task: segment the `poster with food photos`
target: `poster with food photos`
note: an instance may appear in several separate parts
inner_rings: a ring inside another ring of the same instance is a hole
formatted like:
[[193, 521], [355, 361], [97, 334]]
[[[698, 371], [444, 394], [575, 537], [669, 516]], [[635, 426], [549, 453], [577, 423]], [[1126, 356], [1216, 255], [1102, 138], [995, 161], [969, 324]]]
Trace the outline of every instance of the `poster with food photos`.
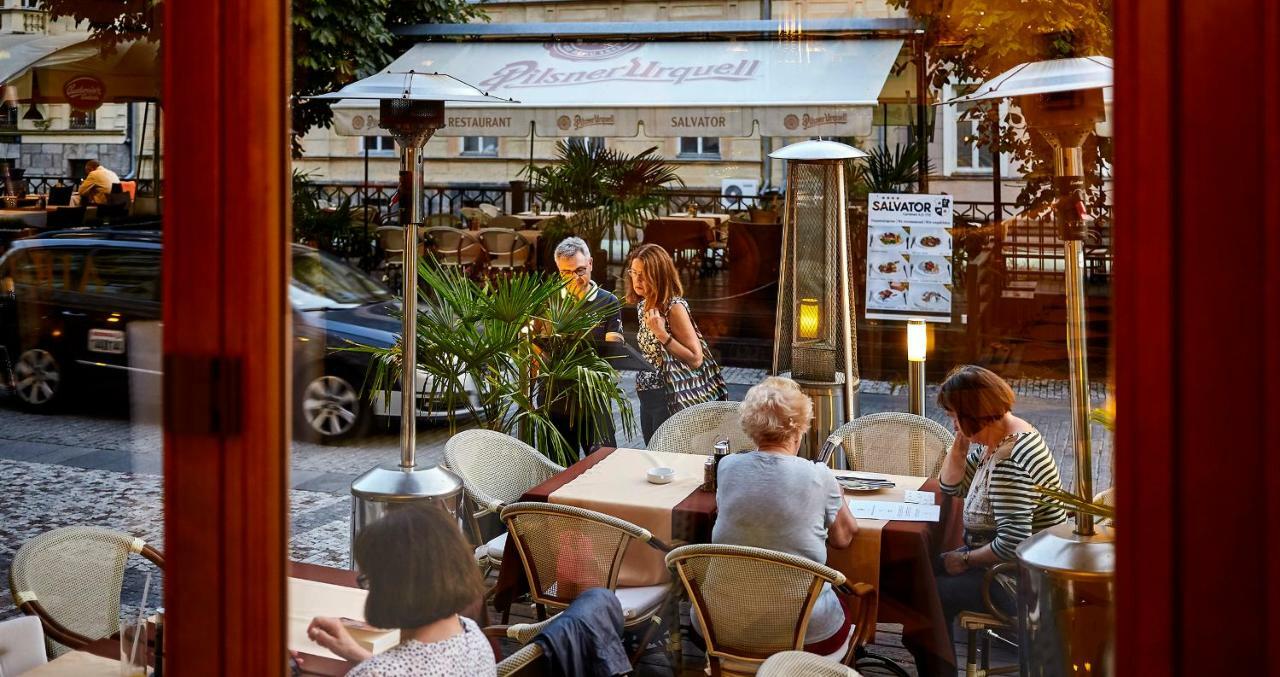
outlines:
[[865, 316], [869, 319], [905, 320], [914, 319], [936, 322], [950, 322], [952, 318], [953, 208], [952, 197], [945, 195], [872, 193], [868, 198], [868, 217]]

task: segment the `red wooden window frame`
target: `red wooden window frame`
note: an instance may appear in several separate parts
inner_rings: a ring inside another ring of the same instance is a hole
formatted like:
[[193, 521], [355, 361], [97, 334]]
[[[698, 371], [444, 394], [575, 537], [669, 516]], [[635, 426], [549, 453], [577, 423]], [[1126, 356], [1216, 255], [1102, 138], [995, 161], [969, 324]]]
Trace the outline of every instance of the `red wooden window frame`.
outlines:
[[1280, 356], [1280, 225], [1274, 204], [1279, 186], [1280, 11], [1275, 0], [1119, 0], [1116, 4], [1116, 136], [1115, 367], [1118, 427], [1116, 438], [1118, 521], [1118, 675], [1264, 674], [1272, 663], [1267, 650], [1280, 619], [1280, 487], [1274, 427], [1280, 419]]
[[[1119, 418], [1116, 443], [1119, 525], [1117, 674], [1213, 674], [1262, 670], [1280, 607], [1280, 467], [1272, 428], [1280, 407], [1280, 227], [1272, 199], [1280, 184], [1280, 5], [1268, 0], [1117, 0], [1115, 375]], [[167, 581], [171, 665], [176, 674], [273, 674], [283, 669], [288, 449], [287, 181], [288, 3], [230, 0], [214, 3], [166, 2], [165, 70], [166, 147], [165, 352], [171, 364], [166, 387], [165, 478]], [[1214, 484], [1205, 478], [1243, 489], [1210, 504]], [[1225, 260], [1233, 263], [1224, 275], [1213, 272]]]
[[168, 671], [178, 675], [285, 675], [285, 573], [288, 531], [287, 466], [289, 447], [288, 390], [290, 368], [288, 282], [289, 149], [287, 95], [289, 91], [288, 3], [278, 0], [222, 0], [218, 2], [164, 2], [165, 215], [164, 277], [165, 425], [166, 606], [169, 629]]

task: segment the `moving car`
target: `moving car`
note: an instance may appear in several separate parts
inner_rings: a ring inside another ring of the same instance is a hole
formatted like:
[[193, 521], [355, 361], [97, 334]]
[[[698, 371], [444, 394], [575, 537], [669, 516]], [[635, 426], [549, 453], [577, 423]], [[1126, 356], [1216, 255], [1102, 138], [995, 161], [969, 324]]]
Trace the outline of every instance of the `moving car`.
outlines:
[[[95, 230], [54, 232], [15, 241], [0, 260], [0, 373], [24, 408], [40, 411], [53, 410], [75, 392], [131, 390], [136, 403], [141, 392], [151, 389], [159, 400], [162, 236], [156, 231]], [[294, 322], [293, 356], [295, 432], [324, 442], [365, 435], [377, 416], [399, 417], [400, 395], [398, 384], [388, 400], [370, 391], [370, 355], [349, 349], [354, 346], [391, 347], [400, 335], [399, 302], [386, 288], [342, 261], [309, 247], [293, 244], [290, 298]], [[426, 401], [428, 377], [420, 371], [416, 380], [419, 419], [445, 417], [443, 403]], [[468, 407], [464, 405], [453, 407], [460, 417]]]

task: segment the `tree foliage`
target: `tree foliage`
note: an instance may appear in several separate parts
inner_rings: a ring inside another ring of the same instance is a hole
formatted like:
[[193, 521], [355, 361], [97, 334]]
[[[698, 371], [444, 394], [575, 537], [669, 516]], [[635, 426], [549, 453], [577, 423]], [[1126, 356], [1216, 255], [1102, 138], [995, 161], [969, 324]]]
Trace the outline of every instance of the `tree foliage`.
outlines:
[[[982, 82], [1023, 62], [1082, 56], [1109, 56], [1113, 53], [1112, 0], [887, 0], [892, 7], [906, 8], [912, 17], [924, 23], [926, 44], [929, 59], [928, 76], [933, 87], [940, 90], [944, 84]], [[999, 148], [1021, 164], [1026, 184], [1016, 203], [1024, 209], [1039, 209], [1051, 201], [1052, 151], [1037, 135], [1028, 134], [1020, 111], [1012, 104], [1001, 120], [999, 136], [992, 111], [997, 101], [969, 107], [961, 116], [977, 122], [977, 143], [991, 148], [998, 140]], [[1106, 201], [1102, 185], [1101, 168], [1111, 162], [1110, 140], [1091, 137], [1085, 147], [1087, 204], [1091, 212], [1098, 215]]]
[[[458, 23], [485, 18], [481, 9], [465, 0], [292, 0], [293, 100], [293, 133], [299, 138], [312, 128], [330, 126], [332, 115], [328, 102], [298, 101], [296, 97], [326, 93], [383, 68], [407, 49], [412, 40], [395, 36], [393, 30], [403, 26], [431, 23]], [[157, 0], [43, 0], [52, 18], [71, 17], [79, 23], [87, 21], [91, 33], [109, 43], [146, 36], [156, 39], [162, 34], [163, 3]]]
[[[294, 66], [293, 71], [293, 92], [295, 97], [326, 93], [381, 69], [403, 53], [413, 40], [397, 37], [393, 32], [397, 27], [431, 23], [461, 23], [484, 17], [478, 6], [462, 0], [293, 0], [292, 9]], [[333, 117], [328, 103], [320, 101], [299, 101], [295, 99], [293, 109], [293, 131], [299, 137], [312, 128], [329, 126]]]

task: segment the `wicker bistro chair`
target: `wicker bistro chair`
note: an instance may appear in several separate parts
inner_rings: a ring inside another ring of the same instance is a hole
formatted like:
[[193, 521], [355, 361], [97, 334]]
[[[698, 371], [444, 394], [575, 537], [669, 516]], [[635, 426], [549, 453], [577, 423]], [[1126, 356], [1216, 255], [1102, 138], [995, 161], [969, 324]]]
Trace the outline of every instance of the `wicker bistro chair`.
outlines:
[[801, 651], [782, 651], [765, 660], [756, 674], [760, 677], [859, 677], [859, 673], [852, 668], [824, 657]]
[[49, 642], [49, 653], [54, 656], [84, 647], [93, 641], [110, 636], [118, 631], [123, 574], [130, 554], [139, 554], [162, 569], [164, 561], [161, 554], [143, 541], [128, 534], [100, 527], [72, 526], [47, 531], [25, 542], [14, 555], [9, 578], [10, 590], [15, 603], [23, 612], [40, 618]]
[[381, 266], [385, 283], [394, 288], [400, 286], [400, 282], [403, 271], [403, 255], [405, 243], [404, 230], [397, 226], [384, 226], [378, 227], [375, 231], [375, 236], [384, 256]]
[[514, 272], [528, 268], [532, 253], [532, 247], [527, 238], [514, 230], [497, 226], [480, 229], [477, 234], [488, 256], [487, 266], [490, 271]]
[[448, 227], [424, 228], [423, 239], [427, 249], [440, 265], [460, 268], [465, 272], [470, 272], [484, 257], [484, 247], [474, 233], [464, 230]]
[[751, 438], [743, 431], [739, 423], [740, 402], [713, 401], [692, 406], [674, 414], [657, 429], [648, 446], [648, 450], [678, 453], [711, 455], [715, 443], [719, 438], [728, 438], [733, 451], [752, 449], [756, 446]]
[[478, 520], [488, 514], [499, 514], [504, 506], [517, 501], [529, 489], [543, 482], [565, 469], [546, 458], [534, 448], [511, 436], [491, 430], [473, 429], [454, 434], [446, 443], [444, 453], [446, 465], [461, 477], [467, 497], [476, 507], [469, 520], [478, 546], [476, 552], [477, 561], [485, 570], [486, 577], [491, 569], [500, 567], [508, 536], [504, 533], [486, 542], [482, 542]]
[[929, 419], [908, 413], [887, 412], [862, 416], [842, 426], [834, 432], [844, 440], [843, 446], [848, 468], [856, 470], [903, 475], [936, 477], [947, 452], [954, 440], [954, 436], [939, 424]]
[[448, 213], [438, 213], [432, 214], [424, 218], [421, 225], [426, 228], [441, 227], [463, 228], [462, 220], [459, 216]]
[[667, 555], [667, 565], [675, 569], [687, 593], [692, 607], [691, 616], [695, 617], [702, 629], [713, 676], [754, 674], [767, 658], [782, 651], [802, 650], [811, 613], [826, 583], [855, 597], [858, 604], [854, 624], [847, 645], [829, 657], [845, 665], [858, 656], [873, 630], [868, 615], [877, 604], [875, 587], [867, 584], [846, 585], [845, 576], [837, 570], [799, 556], [755, 547], [701, 544], [678, 547]]
[[560, 611], [565, 609], [585, 590], [598, 587], [610, 589], [619, 598], [626, 628], [636, 630], [643, 625], [648, 627], [631, 658], [633, 663], [653, 638], [673, 597], [669, 593], [673, 586], [661, 585], [618, 588], [617, 581], [624, 553], [634, 540], [665, 552], [670, 549], [646, 530], [626, 521], [601, 513], [571, 506], [537, 502], [520, 502], [503, 508], [501, 514], [521, 559], [532, 598], [540, 619], [545, 617], [546, 610]]

